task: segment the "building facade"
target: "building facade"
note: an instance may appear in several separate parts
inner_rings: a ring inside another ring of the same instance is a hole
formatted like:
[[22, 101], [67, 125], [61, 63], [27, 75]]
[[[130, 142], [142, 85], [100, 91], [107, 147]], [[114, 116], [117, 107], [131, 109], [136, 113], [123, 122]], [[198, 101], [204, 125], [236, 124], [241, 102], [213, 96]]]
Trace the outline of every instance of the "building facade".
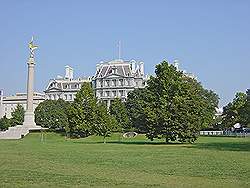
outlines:
[[123, 102], [126, 100], [128, 93], [136, 88], [143, 88], [146, 86], [146, 82], [147, 78], [144, 74], [144, 62], [137, 62], [134, 60], [128, 61], [124, 61], [120, 59], [119, 60], [115, 60], [108, 62], [102, 62], [96, 65], [96, 72], [92, 82], [95, 93], [98, 100], [104, 101], [107, 105], [109, 107], [111, 103], [116, 97], [121, 98]]
[[74, 79], [73, 76], [73, 68], [66, 66], [65, 72], [65, 76], [63, 77], [59, 76], [55, 79], [51, 79], [48, 83], [48, 84], [44, 92], [45, 94], [45, 98], [48, 99], [55, 100], [62, 99], [66, 101], [73, 101], [76, 95], [77, 91], [79, 91], [83, 82], [91, 82], [91, 77], [85, 78], [80, 78]]
[[[0, 100], [0, 118], [1, 118], [6, 115], [7, 118], [11, 118], [12, 117], [11, 114], [16, 108], [17, 105], [19, 104], [24, 107], [25, 111], [26, 110], [27, 98], [27, 94], [25, 93], [16, 93], [15, 95], [11, 96], [5, 96], [1, 95]], [[35, 111], [35, 109], [38, 105], [40, 103], [44, 101], [45, 99], [45, 95], [41, 93], [35, 92], [34, 93], [33, 107]]]

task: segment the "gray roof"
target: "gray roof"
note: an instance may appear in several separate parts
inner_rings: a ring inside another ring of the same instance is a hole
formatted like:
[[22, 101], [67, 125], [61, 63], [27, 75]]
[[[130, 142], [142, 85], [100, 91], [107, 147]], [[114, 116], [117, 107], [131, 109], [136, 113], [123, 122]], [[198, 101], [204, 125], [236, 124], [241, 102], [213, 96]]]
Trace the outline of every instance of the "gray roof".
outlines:
[[124, 77], [138, 77], [142, 76], [140, 70], [138, 69], [133, 72], [132, 71], [132, 67], [131, 62], [127, 61], [118, 60], [114, 60], [114, 61], [107, 62], [99, 64], [96, 71], [95, 78], [103, 78], [113, 74], [118, 75]]

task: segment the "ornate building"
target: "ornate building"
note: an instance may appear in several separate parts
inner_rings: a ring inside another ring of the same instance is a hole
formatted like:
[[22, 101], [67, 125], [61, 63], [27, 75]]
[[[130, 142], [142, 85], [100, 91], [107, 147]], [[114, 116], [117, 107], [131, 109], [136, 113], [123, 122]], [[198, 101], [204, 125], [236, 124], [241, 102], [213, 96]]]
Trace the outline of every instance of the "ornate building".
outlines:
[[[12, 117], [11, 114], [15, 109], [18, 104], [19, 104], [25, 108], [23, 109], [26, 109], [27, 101], [27, 94], [25, 93], [16, 93], [15, 95], [11, 96], [5, 96], [1, 95], [0, 98], [0, 118], [1, 118], [6, 115], [7, 118], [11, 118]], [[45, 99], [45, 95], [41, 93], [35, 92], [34, 91], [33, 100], [33, 111], [37, 107], [39, 103], [43, 102]]]
[[73, 76], [73, 68], [66, 66], [65, 72], [65, 76], [63, 77], [59, 76], [55, 79], [51, 79], [48, 84], [44, 92], [45, 92], [45, 95], [46, 99], [56, 100], [59, 99], [63, 99], [66, 101], [73, 101], [77, 92], [78, 91], [79, 91], [83, 82], [91, 82], [91, 77], [85, 78], [80, 78], [74, 79]]
[[134, 60], [128, 61], [124, 61], [120, 59], [119, 60], [115, 60], [108, 62], [102, 62], [96, 65], [96, 72], [92, 82], [95, 92], [97, 99], [106, 102], [107, 106], [109, 107], [111, 103], [116, 97], [121, 98], [123, 101], [127, 99], [128, 92], [133, 90], [136, 88], [141, 88], [145, 87], [146, 83], [147, 77], [144, 76], [144, 62], [137, 62]]

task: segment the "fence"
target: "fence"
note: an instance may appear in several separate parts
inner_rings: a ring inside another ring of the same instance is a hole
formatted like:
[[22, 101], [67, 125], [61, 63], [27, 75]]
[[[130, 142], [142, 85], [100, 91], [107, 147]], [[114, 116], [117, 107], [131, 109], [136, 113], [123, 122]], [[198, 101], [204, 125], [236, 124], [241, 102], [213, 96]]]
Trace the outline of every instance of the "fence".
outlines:
[[242, 137], [250, 137], [250, 133], [248, 132], [241, 132], [225, 131], [200, 131], [200, 135], [205, 136], [227, 136]]

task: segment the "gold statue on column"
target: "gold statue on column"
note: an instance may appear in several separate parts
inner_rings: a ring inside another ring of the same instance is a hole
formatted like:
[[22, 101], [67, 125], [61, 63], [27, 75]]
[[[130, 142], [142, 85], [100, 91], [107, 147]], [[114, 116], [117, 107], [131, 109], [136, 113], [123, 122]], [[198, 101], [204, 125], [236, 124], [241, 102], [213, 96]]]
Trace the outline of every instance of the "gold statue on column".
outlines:
[[38, 46], [33, 44], [33, 35], [32, 38], [29, 44], [30, 54], [30, 58], [34, 58], [34, 50], [38, 48]]

